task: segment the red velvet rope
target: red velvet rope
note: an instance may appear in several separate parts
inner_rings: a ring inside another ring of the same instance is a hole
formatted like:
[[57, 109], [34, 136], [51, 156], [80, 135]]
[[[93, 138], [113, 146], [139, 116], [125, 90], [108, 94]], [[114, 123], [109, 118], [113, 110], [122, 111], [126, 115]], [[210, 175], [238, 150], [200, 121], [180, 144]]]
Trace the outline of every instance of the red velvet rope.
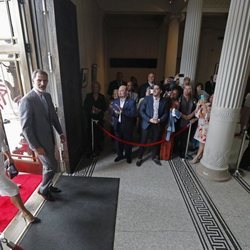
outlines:
[[[158, 145], [163, 143], [167, 140], [165, 138], [159, 141], [151, 143], [145, 144], [138, 143], [124, 140], [120, 138], [117, 137], [111, 133], [103, 127], [98, 124], [96, 124], [102, 131], [112, 138], [122, 143], [133, 146], [146, 147], [150, 147]], [[175, 137], [179, 135], [188, 129], [189, 125], [189, 124], [187, 125], [175, 133], [173, 133], [173, 137]]]

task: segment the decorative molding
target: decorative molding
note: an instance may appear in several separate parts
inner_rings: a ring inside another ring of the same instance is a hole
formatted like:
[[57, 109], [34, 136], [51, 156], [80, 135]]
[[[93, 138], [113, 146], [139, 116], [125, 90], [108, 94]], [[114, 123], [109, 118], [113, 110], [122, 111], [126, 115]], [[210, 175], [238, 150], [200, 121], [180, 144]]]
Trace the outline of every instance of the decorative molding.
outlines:
[[175, 160], [170, 161], [170, 166], [177, 184], [179, 188], [193, 224], [201, 242], [203, 249], [226, 249], [230, 250], [237, 249], [242, 249], [230, 229], [227, 225], [220, 213], [194, 171], [190, 165], [186, 161], [182, 161], [178, 158], [173, 159]]
[[169, 17], [169, 21], [171, 22], [173, 20], [178, 20], [178, 22], [181, 22], [185, 20], [186, 14], [182, 12], [183, 13], [172, 13]]
[[[206, 151], [203, 156], [201, 162], [203, 165], [208, 166], [210, 167], [208, 168], [219, 170], [223, 170], [228, 168], [226, 162], [229, 157], [230, 151], [231, 150], [224, 150], [224, 148], [223, 147], [221, 151], [217, 151], [215, 152], [213, 145], [206, 145]], [[217, 167], [214, 167], [215, 166]]]

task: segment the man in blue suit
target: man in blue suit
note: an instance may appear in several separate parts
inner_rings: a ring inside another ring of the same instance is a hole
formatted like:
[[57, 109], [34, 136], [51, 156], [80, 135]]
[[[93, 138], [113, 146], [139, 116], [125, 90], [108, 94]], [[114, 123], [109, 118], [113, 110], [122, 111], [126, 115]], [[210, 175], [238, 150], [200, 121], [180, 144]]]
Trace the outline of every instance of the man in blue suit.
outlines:
[[[142, 102], [140, 108], [139, 112], [141, 117], [141, 129], [142, 127], [141, 136], [141, 143], [144, 144], [146, 143], [151, 133], [151, 142], [155, 142], [161, 139], [163, 127], [166, 123], [168, 115], [167, 106], [166, 100], [161, 97], [161, 89], [159, 84], [155, 84], [153, 88], [153, 95], [146, 96]], [[160, 145], [152, 147], [152, 159], [157, 165], [161, 165], [160, 158], [159, 160]], [[137, 166], [140, 167], [142, 163], [142, 159], [144, 151], [144, 147], [140, 147], [138, 155], [138, 159], [136, 163]]]
[[35, 151], [43, 165], [43, 178], [40, 186], [38, 192], [45, 200], [52, 201], [55, 199], [50, 192], [61, 192], [58, 188], [52, 186], [52, 180], [57, 169], [57, 162], [55, 158], [55, 142], [53, 132], [53, 127], [60, 136], [61, 143], [64, 143], [65, 140], [59, 120], [52, 102], [51, 95], [45, 91], [48, 83], [48, 77], [47, 73], [39, 69], [34, 71], [32, 75], [33, 89], [22, 98], [20, 104], [20, 118], [22, 130], [24, 136], [28, 142], [31, 149]]
[[[135, 125], [136, 109], [136, 104], [134, 100], [127, 97], [127, 90], [126, 86], [123, 85], [119, 87], [118, 92], [118, 97], [120, 97], [116, 99], [111, 103], [112, 109], [112, 113], [114, 125], [113, 124], [114, 128], [115, 135], [119, 138], [127, 141], [131, 141], [132, 139], [133, 133], [133, 129]], [[125, 157], [127, 161], [127, 163], [131, 163], [132, 161], [132, 146], [116, 141], [116, 148], [117, 156], [114, 161], [117, 162], [125, 158], [124, 157], [123, 151], [125, 151]]]

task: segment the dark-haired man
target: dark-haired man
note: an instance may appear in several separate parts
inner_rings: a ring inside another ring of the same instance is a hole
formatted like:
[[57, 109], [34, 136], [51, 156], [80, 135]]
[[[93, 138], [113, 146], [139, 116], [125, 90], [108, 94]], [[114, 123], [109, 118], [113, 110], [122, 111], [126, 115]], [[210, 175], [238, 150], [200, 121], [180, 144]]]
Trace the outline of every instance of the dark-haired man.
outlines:
[[26, 140], [27, 140], [31, 149], [35, 151], [43, 165], [43, 178], [40, 186], [38, 192], [45, 200], [52, 201], [55, 199], [51, 194], [51, 192], [61, 192], [58, 188], [52, 186], [52, 180], [57, 169], [57, 162], [55, 158], [55, 142], [53, 134], [53, 127], [60, 136], [61, 143], [64, 143], [65, 139], [61, 126], [53, 105], [51, 95], [45, 91], [48, 83], [48, 76], [46, 72], [39, 69], [34, 71], [32, 75], [33, 89], [22, 98], [20, 104], [20, 118], [22, 130]]
[[[140, 106], [139, 112], [141, 117], [141, 144], [145, 144], [150, 136], [151, 135], [152, 142], [155, 142], [161, 139], [162, 132], [163, 126], [166, 122], [168, 115], [167, 107], [165, 99], [161, 97], [162, 90], [158, 84], [153, 85], [153, 95], [145, 96]], [[161, 165], [160, 158], [159, 160], [160, 145], [157, 145], [152, 148], [152, 159], [157, 165]], [[144, 151], [144, 147], [140, 147], [138, 155], [138, 159], [136, 163], [137, 166], [140, 167], [142, 163], [142, 159]]]

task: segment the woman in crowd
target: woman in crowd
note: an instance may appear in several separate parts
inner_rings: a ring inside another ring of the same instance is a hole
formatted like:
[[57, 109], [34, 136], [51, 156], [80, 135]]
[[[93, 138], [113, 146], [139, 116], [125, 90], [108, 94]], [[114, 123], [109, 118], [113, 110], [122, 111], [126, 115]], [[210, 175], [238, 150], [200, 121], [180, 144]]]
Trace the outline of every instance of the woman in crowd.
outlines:
[[196, 155], [190, 163], [195, 164], [199, 162], [202, 157], [206, 140], [208, 129], [210, 116], [211, 108], [213, 97], [211, 97], [210, 100], [210, 102], [208, 102], [203, 98], [202, 98], [198, 101], [195, 113], [195, 116], [199, 119], [198, 121], [198, 125], [194, 138], [195, 139], [199, 141], [199, 147], [198, 151]]
[[195, 87], [195, 92], [194, 97], [197, 103], [198, 102], [198, 99], [199, 101], [202, 94], [207, 101], [209, 97], [209, 94], [204, 90], [203, 85], [202, 83], [197, 83]]
[[19, 189], [17, 185], [14, 183], [7, 177], [6, 172], [4, 166], [4, 155], [5, 155], [9, 164], [13, 162], [4, 138], [5, 138], [3, 129], [4, 128], [0, 127], [0, 146], [1, 150], [0, 155], [0, 196], [9, 196], [13, 204], [18, 208], [26, 222], [31, 223], [37, 223], [41, 220], [31, 214], [24, 205], [19, 193]]
[[[85, 99], [84, 105], [84, 109], [86, 114], [87, 119], [88, 135], [88, 145], [91, 147], [92, 143], [92, 136], [91, 125], [92, 119], [98, 121], [98, 122], [102, 127], [104, 124], [104, 112], [106, 111], [107, 107], [106, 101], [104, 95], [100, 94], [101, 87], [99, 82], [94, 82], [92, 85], [92, 92], [88, 94], [87, 95]], [[94, 152], [92, 152], [92, 150], [90, 147], [88, 150], [88, 154], [91, 155], [91, 153], [98, 153], [103, 149], [104, 136], [102, 131], [94, 125]]]

